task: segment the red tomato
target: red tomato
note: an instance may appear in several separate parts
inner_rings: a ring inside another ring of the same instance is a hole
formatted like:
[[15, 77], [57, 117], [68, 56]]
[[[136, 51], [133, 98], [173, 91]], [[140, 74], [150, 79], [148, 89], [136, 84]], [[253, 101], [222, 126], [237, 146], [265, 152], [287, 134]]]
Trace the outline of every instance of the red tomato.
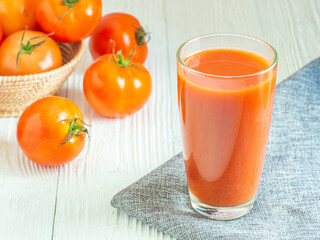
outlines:
[[36, 21], [35, 12], [36, 0], [0, 0], [0, 21], [2, 25], [4, 33], [4, 36], [8, 36], [13, 33], [20, 30], [24, 30], [27, 25], [29, 30], [38, 30], [38, 26]]
[[90, 105], [100, 114], [107, 117], [123, 117], [132, 114], [142, 108], [149, 98], [151, 93], [152, 84], [150, 75], [146, 68], [144, 68], [140, 63], [131, 63], [127, 60], [124, 60], [120, 50], [118, 53], [119, 59], [115, 60], [116, 56], [111, 54], [100, 57], [88, 68], [85, 74], [83, 86], [85, 95]]
[[0, 26], [0, 45], [1, 45], [3, 38], [3, 30], [1, 24]]
[[122, 13], [111, 13], [103, 17], [96, 31], [91, 36], [89, 44], [91, 55], [95, 59], [102, 55], [107, 54], [111, 54], [113, 50], [114, 43], [109, 40], [113, 40], [115, 43], [115, 47], [116, 51], [121, 49], [124, 56], [129, 57], [132, 53], [134, 51], [133, 61], [143, 64], [147, 58], [148, 52], [147, 41], [145, 37], [148, 35], [141, 26], [138, 20], [134, 17], [128, 14]]
[[[11, 35], [5, 39], [0, 47], [0, 75], [20, 75], [33, 74], [43, 72], [57, 68], [62, 65], [62, 57], [60, 49], [56, 42], [52, 39], [41, 32], [27, 30], [29, 31], [19, 31]], [[23, 48], [21, 45], [21, 40], [24, 33], [23, 42]], [[19, 52], [21, 52], [18, 59], [18, 65], [17, 62], [17, 56]], [[41, 45], [37, 46], [40, 42], [44, 42]], [[31, 46], [36, 46], [33, 50]]]
[[86, 38], [92, 34], [99, 24], [101, 18], [102, 6], [101, 0], [38, 0], [36, 8], [36, 17], [39, 24], [42, 29], [45, 33], [49, 33], [54, 32], [53, 38], [61, 42], [77, 42], [82, 40]]
[[27, 157], [31, 160], [39, 164], [49, 166], [55, 166], [64, 164], [74, 159], [83, 149], [85, 142], [85, 136], [88, 132], [84, 126], [82, 121], [83, 117], [81, 112], [75, 103], [65, 98], [53, 96], [41, 99], [31, 104], [22, 114], [17, 125], [17, 138], [19, 145]]

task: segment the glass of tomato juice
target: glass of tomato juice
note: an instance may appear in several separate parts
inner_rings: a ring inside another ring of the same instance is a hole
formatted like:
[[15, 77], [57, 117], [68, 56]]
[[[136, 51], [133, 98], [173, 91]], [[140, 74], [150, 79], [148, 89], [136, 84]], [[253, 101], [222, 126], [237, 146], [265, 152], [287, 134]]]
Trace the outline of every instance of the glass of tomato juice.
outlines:
[[237, 34], [211, 34], [194, 38], [184, 43], [177, 51], [178, 99], [186, 174], [192, 207], [198, 212], [212, 219], [221, 220], [229, 220], [241, 217], [249, 212], [253, 206], [258, 188], [263, 166], [267, 145], [274, 99], [278, 57], [276, 50], [264, 41], [249, 36]]

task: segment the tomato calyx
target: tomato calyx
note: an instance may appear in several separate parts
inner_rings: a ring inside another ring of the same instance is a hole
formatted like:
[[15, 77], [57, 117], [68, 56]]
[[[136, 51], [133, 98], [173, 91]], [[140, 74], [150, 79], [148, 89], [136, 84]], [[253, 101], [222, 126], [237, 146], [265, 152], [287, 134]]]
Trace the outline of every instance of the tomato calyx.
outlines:
[[62, 4], [69, 7], [67, 11], [62, 14], [56, 21], [57, 22], [63, 18], [68, 12], [70, 12], [76, 3], [80, 2], [80, 0], [62, 0]]
[[128, 59], [124, 59], [124, 57], [122, 53], [122, 50], [118, 50], [117, 53], [117, 54], [119, 58], [117, 59], [116, 60], [115, 51], [113, 47], [113, 52], [112, 57], [114, 61], [119, 67], [123, 67], [127, 69], [129, 72], [129, 78], [131, 73], [128, 67], [131, 66], [135, 67], [142, 71], [145, 71], [135, 64], [131, 63], [130, 62], [134, 54], [135, 48], [134, 46], [134, 48], [131, 55]]
[[124, 59], [124, 57], [121, 49], [117, 51], [118, 59], [116, 59], [115, 52], [115, 44], [114, 40], [111, 39], [110, 42], [111, 43], [113, 44], [112, 55], [112, 57], [114, 61], [119, 67], [123, 67], [128, 68], [126, 67], [135, 65], [130, 63], [130, 62], [133, 57], [135, 49], [135, 47], [134, 47], [131, 55], [128, 59]]
[[63, 0], [62, 3], [70, 8], [72, 8], [76, 3], [80, 2], [80, 0]]
[[[137, 47], [134, 47], [130, 57], [128, 59], [124, 59], [124, 57], [121, 49], [117, 51], [118, 59], [116, 58], [115, 49], [115, 42], [112, 40], [109, 41], [114, 44], [113, 46], [113, 50], [112, 57], [114, 61], [119, 67], [123, 67], [127, 69], [129, 72], [129, 78], [131, 73], [130, 70], [127, 68], [130, 66], [136, 67], [137, 68], [141, 70], [141, 71], [145, 71], [135, 64], [131, 63], [130, 62], [134, 55], [135, 49]], [[110, 62], [110, 57], [109, 60]]]
[[[145, 45], [149, 42], [151, 37], [150, 38], [150, 33], [145, 31], [143, 27], [139, 26], [141, 27], [136, 27], [136, 29], [137, 29], [135, 34], [136, 40], [139, 46], [141, 46]], [[144, 39], [147, 37], [147, 40]]]
[[[65, 119], [61, 121], [66, 121], [70, 122], [69, 125], [68, 135], [66, 139], [61, 145], [63, 145], [70, 141], [71, 140], [73, 136], [83, 136], [88, 135], [89, 137], [89, 132], [87, 128], [84, 126], [82, 125], [91, 126], [87, 124], [83, 121], [83, 120], [79, 118], [74, 118], [76, 119]], [[77, 120], [79, 120], [83, 125], [76, 123]]]
[[113, 51], [112, 57], [115, 63], [120, 67], [126, 67], [134, 65], [130, 63], [131, 58], [132, 59], [134, 52], [134, 50], [131, 55], [128, 59], [124, 59], [124, 57], [122, 53], [122, 50], [117, 51], [118, 58], [117, 60], [114, 52], [114, 48]]
[[16, 61], [17, 73], [19, 69], [19, 58], [21, 54], [28, 54], [30, 55], [34, 49], [40, 46], [44, 43], [50, 39], [46, 39], [36, 44], [31, 44], [31, 41], [36, 39], [41, 38], [48, 37], [54, 34], [55, 33], [51, 33], [44, 35], [31, 38], [27, 41], [27, 44], [23, 44], [23, 42], [24, 36], [27, 30], [27, 28], [26, 28], [22, 35], [21, 41], [20, 43], [21, 47], [20, 50], [17, 55]]

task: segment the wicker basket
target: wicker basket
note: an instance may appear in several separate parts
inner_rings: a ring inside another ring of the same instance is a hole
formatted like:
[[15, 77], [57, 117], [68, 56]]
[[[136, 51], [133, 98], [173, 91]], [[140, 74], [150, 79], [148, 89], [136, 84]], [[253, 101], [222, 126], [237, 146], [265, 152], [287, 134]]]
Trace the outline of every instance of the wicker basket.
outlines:
[[54, 95], [60, 88], [74, 70], [76, 66], [79, 62], [84, 52], [84, 42], [73, 43], [72, 44], [58, 43], [61, 50], [63, 59], [63, 65], [56, 69], [43, 73], [19, 76], [0, 76], [0, 117], [15, 117], [20, 115], [26, 107], [27, 107], [33, 102], [46, 96]]

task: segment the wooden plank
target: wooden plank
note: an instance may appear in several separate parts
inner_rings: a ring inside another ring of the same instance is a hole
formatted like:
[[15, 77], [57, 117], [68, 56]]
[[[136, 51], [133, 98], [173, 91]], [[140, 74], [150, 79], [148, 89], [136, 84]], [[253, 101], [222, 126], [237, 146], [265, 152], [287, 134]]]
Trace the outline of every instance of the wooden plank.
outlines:
[[77, 160], [61, 168], [57, 198], [57, 204], [53, 239], [170, 239], [169, 237], [123, 213], [119, 213], [110, 206], [110, 200], [115, 193], [147, 173], [171, 157], [174, 153], [171, 123], [172, 93], [170, 89], [172, 85], [168, 77], [167, 49], [163, 1], [119, 1], [113, 0], [104, 2], [104, 14], [111, 12], [126, 12], [132, 14], [138, 18], [142, 24], [150, 30], [152, 38], [149, 45], [149, 55], [145, 66], [149, 70], [153, 80], [153, 88], [152, 95], [147, 105], [135, 115], [120, 119], [109, 119], [101, 117], [88, 105], [82, 92], [82, 80], [84, 71], [92, 62], [89, 50], [85, 54], [84, 60], [78, 68], [76, 73], [68, 80], [67, 97], [77, 103], [82, 110], [86, 121], [92, 125], [91, 136], [86, 148]]
[[0, 239], [32, 239], [36, 240], [51, 239], [57, 181], [57, 168], [47, 168], [36, 164], [27, 159], [19, 148], [16, 139], [16, 130], [17, 118], [5, 118], [0, 120]]

